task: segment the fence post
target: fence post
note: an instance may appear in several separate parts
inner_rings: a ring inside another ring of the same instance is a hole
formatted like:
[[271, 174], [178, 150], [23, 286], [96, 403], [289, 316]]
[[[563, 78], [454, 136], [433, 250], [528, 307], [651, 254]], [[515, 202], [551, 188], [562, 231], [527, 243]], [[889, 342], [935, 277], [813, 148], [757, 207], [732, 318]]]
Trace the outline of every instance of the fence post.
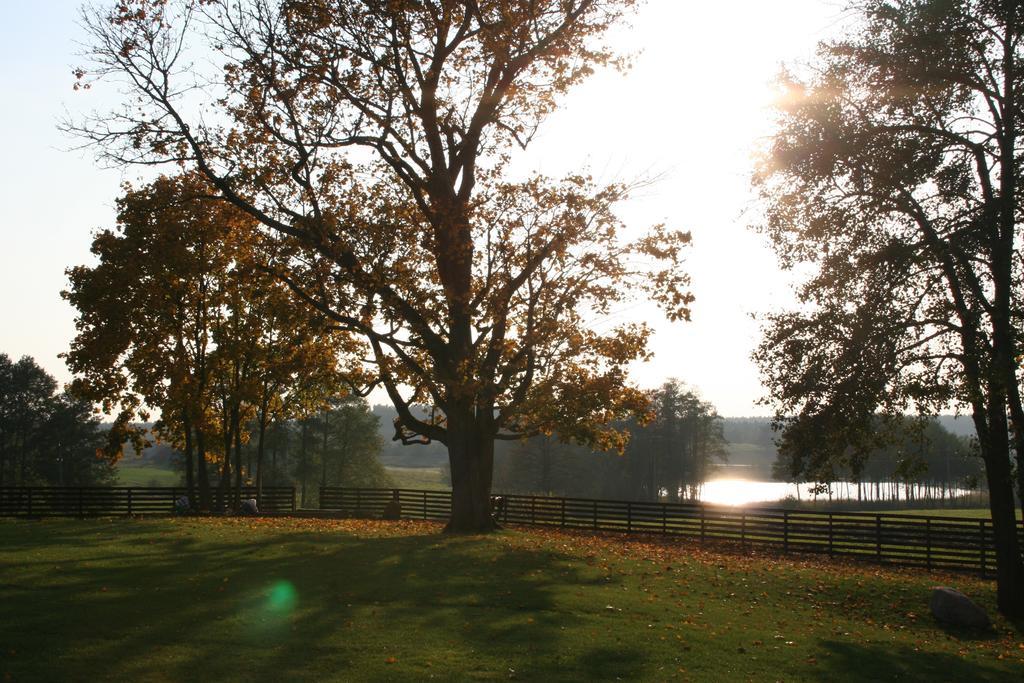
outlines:
[[427, 492], [424, 490], [422, 493], [422, 503], [423, 519], [426, 520], [427, 518]]
[[127, 490], [127, 512], [128, 516], [132, 516], [132, 498], [133, 490], [130, 486]]
[[596, 500], [592, 501], [593, 519], [593, 529], [596, 530], [598, 529], [597, 506]]
[[627, 533], [631, 533], [631, 519], [632, 517], [631, 502], [627, 501], [626, 505], [627, 519]]
[[356, 503], [355, 516], [358, 517], [361, 515], [361, 489], [357, 487], [356, 490]]
[[882, 520], [881, 515], [876, 515], [876, 559], [880, 562], [882, 558], [881, 545], [881, 532]]
[[789, 523], [788, 519], [789, 515], [789, 511], [787, 509], [783, 514], [783, 519], [784, 525], [783, 532], [783, 547], [784, 553], [788, 553], [788, 531]]
[[561, 500], [561, 527], [565, 528], [566, 522], [566, 499], [563, 497]]
[[828, 516], [828, 552], [831, 558], [833, 554], [833, 513], [829, 511]]
[[291, 489], [291, 496], [290, 507], [292, 512], [295, 512], [296, 508], [296, 491], [294, 485]]
[[926, 566], [929, 571], [932, 567], [932, 558], [931, 535], [931, 528], [930, 518], [926, 518]]
[[661, 503], [662, 521], [662, 533], [663, 535], [667, 534], [667, 508], [665, 503]]
[[985, 524], [985, 520], [979, 520], [981, 563], [981, 571], [983, 579], [986, 575], [986, 543]]
[[746, 513], [745, 509], [741, 509], [741, 548], [745, 547], [746, 543], [745, 533], [746, 523]]
[[536, 497], [531, 495], [531, 524], [534, 525], [536, 524]]
[[702, 544], [705, 542], [705, 506], [701, 505], [700, 508], [700, 540]]

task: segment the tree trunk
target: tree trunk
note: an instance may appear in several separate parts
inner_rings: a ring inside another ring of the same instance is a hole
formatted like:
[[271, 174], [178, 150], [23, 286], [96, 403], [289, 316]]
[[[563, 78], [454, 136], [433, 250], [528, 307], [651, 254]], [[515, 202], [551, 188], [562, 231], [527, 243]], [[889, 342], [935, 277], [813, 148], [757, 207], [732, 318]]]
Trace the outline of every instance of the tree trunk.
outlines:
[[194, 510], [197, 506], [194, 472], [194, 451], [191, 422], [187, 412], [184, 412], [182, 417], [184, 428], [185, 444], [185, 472], [186, 490], [190, 508]]
[[997, 401], [992, 401], [987, 416], [975, 415], [974, 420], [984, 463], [989, 492], [989, 504], [992, 521], [996, 561], [997, 595], [997, 605], [1000, 612], [1009, 617], [1024, 617], [1024, 571], [1017, 532], [1012, 476], [1010, 468], [1009, 443], [1004, 406]]
[[492, 516], [490, 497], [493, 468], [494, 446], [493, 438], [469, 413], [462, 415], [450, 415], [448, 423], [448, 447], [452, 484], [452, 501], [451, 516], [445, 529], [446, 533], [475, 533], [488, 532], [499, 528]]
[[219, 510], [223, 512], [230, 508], [232, 463], [232, 449], [235, 425], [232, 416], [232, 409], [226, 396], [222, 395], [220, 403], [221, 407], [220, 419], [223, 455], [220, 465], [220, 473], [216, 491], [216, 504]]
[[308, 463], [307, 459], [308, 455], [307, 451], [308, 429], [308, 418], [304, 418], [301, 424], [300, 453], [300, 499], [303, 509], [307, 504], [307, 483]]
[[216, 496], [217, 506], [222, 512], [226, 509], [228, 501], [230, 479], [231, 473], [231, 458], [232, 432], [230, 420], [227, 411], [223, 411], [223, 423], [224, 428], [223, 441], [223, 459], [221, 463], [221, 470], [217, 488], [217, 494]]
[[242, 480], [241, 453], [242, 449], [240, 417], [240, 409], [237, 403], [232, 407], [232, 422], [234, 445], [234, 457], [235, 477], [233, 499], [233, 505], [236, 509], [240, 505], [241, 499]]
[[327, 455], [328, 441], [329, 421], [330, 411], [325, 407], [323, 415], [323, 426], [321, 456], [321, 476], [320, 487], [323, 488], [327, 486], [327, 479], [328, 459]]
[[258, 431], [256, 466], [256, 476], [254, 484], [256, 489], [257, 507], [262, 503], [263, 467], [263, 463], [265, 436], [267, 419], [265, 407], [260, 413]]
[[278, 468], [277, 459], [281, 436], [280, 420], [275, 420], [274, 432], [275, 436], [272, 452], [271, 472], [274, 480], [272, 483], [276, 486], [278, 477]]
[[1024, 408], [1017, 382], [1011, 378], [1009, 382], [1009, 402], [1014, 450], [1016, 455], [1017, 493], [1020, 500], [1020, 507], [1021, 521], [1024, 522]]
[[1004, 36], [1002, 68], [1003, 86], [1001, 133], [999, 137], [999, 194], [997, 230], [991, 232], [990, 257], [993, 292], [991, 312], [992, 337], [990, 377], [988, 383], [988, 437], [981, 447], [986, 466], [997, 561], [997, 602], [1000, 612], [1008, 617], [1024, 618], [1024, 563], [1021, 556], [1016, 521], [1007, 412], [1015, 409], [1013, 397], [1017, 392], [1018, 360], [1014, 342], [1018, 334], [1013, 319], [1015, 306], [1013, 269], [1018, 216], [1018, 104], [1016, 95], [1019, 90], [1015, 46], [1021, 37], [1009, 29], [1010, 22]]
[[989, 502], [992, 519], [997, 575], [997, 604], [1001, 613], [1009, 617], [1024, 617], [1024, 572], [1017, 533], [1017, 528], [1011, 476], [1007, 457], [986, 461], [986, 472], [989, 489]]
[[207, 466], [205, 442], [205, 435], [201, 429], [197, 429], [196, 434], [197, 456], [197, 474], [200, 504], [200, 509], [208, 512], [211, 508], [211, 497], [209, 477]]

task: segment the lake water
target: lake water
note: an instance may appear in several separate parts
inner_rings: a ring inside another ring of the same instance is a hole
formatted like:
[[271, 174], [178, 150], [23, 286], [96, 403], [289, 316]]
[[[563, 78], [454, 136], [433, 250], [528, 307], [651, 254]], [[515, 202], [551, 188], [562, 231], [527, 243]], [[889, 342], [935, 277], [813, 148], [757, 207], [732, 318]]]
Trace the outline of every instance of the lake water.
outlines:
[[[814, 500], [813, 496], [808, 492], [809, 484], [796, 485], [791, 483], [729, 478], [707, 481], [701, 490], [700, 500], [705, 503], [727, 505], [743, 505], [764, 502], [778, 502], [788, 497], [799, 498], [803, 500]], [[857, 484], [848, 482], [837, 482], [832, 485], [832, 500], [840, 500], [857, 499]], [[863, 484], [863, 500], [873, 500], [875, 491], [873, 485]], [[904, 492], [902, 484], [897, 491], [900, 500], [904, 499]], [[826, 494], [817, 496], [818, 501], [827, 501], [830, 497]], [[956, 490], [955, 495], [968, 495], [967, 490]]]

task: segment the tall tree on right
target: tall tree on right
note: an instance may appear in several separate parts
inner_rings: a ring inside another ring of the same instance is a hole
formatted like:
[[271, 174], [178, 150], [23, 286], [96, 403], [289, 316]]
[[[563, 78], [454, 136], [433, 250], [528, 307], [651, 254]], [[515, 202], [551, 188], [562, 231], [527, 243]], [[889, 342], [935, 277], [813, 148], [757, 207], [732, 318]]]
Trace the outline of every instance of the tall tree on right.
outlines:
[[999, 610], [1008, 615], [1024, 616], [1024, 569], [1015, 523], [1014, 478], [1024, 483], [1024, 411], [1020, 398], [1021, 236], [1016, 224], [1021, 211], [1021, 100], [1024, 96], [1024, 5], [992, 0], [871, 0], [853, 5], [858, 25], [845, 38], [823, 45], [807, 75], [784, 73], [778, 129], [755, 180], [766, 203], [765, 227], [784, 266], [810, 273], [799, 288], [800, 308], [770, 316], [764, 340], [755, 354], [771, 394], [785, 445], [805, 471], [820, 470], [826, 459], [857, 461], [877, 440], [878, 416], [935, 412], [953, 404], [971, 413], [986, 469], [996, 549]]

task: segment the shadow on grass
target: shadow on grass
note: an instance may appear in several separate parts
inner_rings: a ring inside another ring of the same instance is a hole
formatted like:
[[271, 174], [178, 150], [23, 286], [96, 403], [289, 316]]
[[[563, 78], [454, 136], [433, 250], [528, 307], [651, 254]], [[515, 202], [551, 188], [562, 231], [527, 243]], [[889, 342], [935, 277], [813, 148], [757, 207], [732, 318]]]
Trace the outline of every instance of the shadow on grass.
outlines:
[[[969, 628], [950, 624], [933, 618], [929, 623], [949, 636], [958, 641], [971, 642], [978, 642], [995, 641], [999, 640], [999, 633], [993, 628]], [[1021, 625], [1013, 621], [1015, 620], [1009, 620], [1014, 626], [1016, 631], [1021, 632]]]
[[831, 655], [830, 668], [831, 672], [848, 672], [845, 677], [840, 675], [837, 679], [856, 681], [882, 681], [893, 680], [916, 681], [942, 681], [951, 683], [957, 681], [997, 681], [1006, 680], [1006, 672], [991, 665], [955, 655], [930, 652], [919, 652], [905, 646], [895, 647], [889, 644], [860, 644], [823, 640], [821, 644]]
[[[677, 665], [768, 681], [776, 669], [799, 678], [827, 665], [829, 676], [819, 680], [998, 680], [1008, 671], [994, 662], [962, 659], [952, 654], [920, 653], [902, 643], [851, 643], [817, 632], [808, 652], [817, 652], [820, 663], [809, 668], [766, 650], [754, 664], [750, 641], [771, 639], [778, 619], [815, 618], [818, 608], [856, 619], [883, 619], [911, 638], [944, 637], [928, 619], [906, 616], [908, 604], [927, 604], [928, 579], [895, 587], [892, 595], [877, 593], [884, 579], [863, 581], [862, 574], [827, 579], [799, 567], [694, 565], [683, 585], [659, 562], [630, 560], [612, 571], [585, 556], [543, 546], [513, 547], [498, 538], [448, 537], [431, 530], [407, 536], [364, 536], [282, 522], [284, 528], [204, 520], [69, 520], [58, 522], [0, 523], [0, 679], [9, 672], [13, 680], [478, 680], [663, 680]], [[767, 597], [767, 589], [781, 602], [768, 617], [744, 621], [741, 610]], [[975, 635], [955, 633], [969, 651]], [[805, 601], [811, 607], [789, 610], [789, 601]], [[735, 620], [733, 632], [712, 619]], [[678, 630], [680, 616], [694, 621]], [[813, 645], [829, 653], [827, 663]], [[740, 636], [744, 626], [758, 632]]]
[[118, 521], [0, 525], [0, 552], [18, 557], [17, 566], [0, 566], [0, 643], [0, 675], [10, 673], [14, 680], [107, 679], [178, 680], [417, 680], [457, 671], [470, 678], [571, 679], [557, 663], [564, 652], [574, 652], [572, 667], [582, 680], [629, 675], [644, 663], [640, 649], [629, 646], [609, 650], [565, 641], [563, 630], [574, 617], [555, 611], [556, 586], [594, 582], [569, 565], [568, 558], [435, 534], [378, 538], [292, 530], [249, 534], [243, 526], [215, 533], [161, 522]]

